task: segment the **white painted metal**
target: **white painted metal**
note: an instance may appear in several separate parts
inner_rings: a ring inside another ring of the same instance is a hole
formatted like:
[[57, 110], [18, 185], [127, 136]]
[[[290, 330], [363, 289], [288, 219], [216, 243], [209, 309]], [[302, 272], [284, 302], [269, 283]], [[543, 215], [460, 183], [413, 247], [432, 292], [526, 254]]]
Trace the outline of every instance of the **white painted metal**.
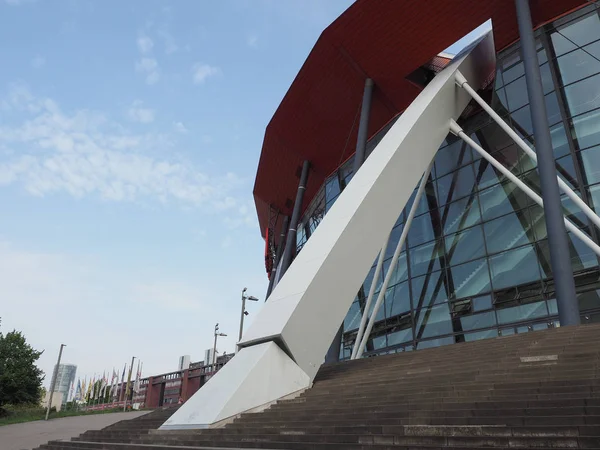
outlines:
[[[355, 358], [357, 359], [361, 358], [373, 327], [380, 307], [383, 301], [403, 246], [417, 210], [431, 171], [434, 163], [433, 158], [422, 176], [421, 181], [399, 240], [394, 253], [388, 270], [381, 288], [367, 327], [363, 337], [358, 346]], [[366, 310], [364, 315], [366, 316], [368, 310]]]
[[385, 242], [380, 251], [380, 252], [376, 268], [365, 305], [355, 343], [355, 345], [352, 350], [351, 359], [355, 359], [358, 348], [357, 343], [360, 343], [364, 332], [368, 317], [368, 312], [370, 308], [379, 277], [382, 269], [391, 232], [387, 237]]
[[[469, 95], [455, 84], [455, 74], [458, 69], [473, 86], [481, 86], [495, 70], [495, 52], [492, 35], [488, 33], [436, 76], [394, 124], [347, 186], [272, 292], [268, 301], [244, 334], [239, 344], [242, 350], [172, 416], [164, 427], [172, 429], [205, 426], [272, 401], [273, 397], [287, 395], [309, 385], [316, 374], [338, 329], [380, 249], [382, 242], [393, 226], [425, 170], [448, 133], [448, 119], [458, 118], [470, 100]], [[292, 360], [299, 367], [291, 368]]]
[[[527, 194], [531, 198], [539, 205], [543, 208], [543, 201], [540, 195], [539, 195], [488, 153], [478, 144], [468, 136], [464, 132], [460, 126], [453, 120], [450, 121], [450, 131], [458, 136], [467, 143], [492, 165]], [[600, 247], [574, 224], [566, 218], [564, 220], [566, 228], [579, 238], [583, 242], [600, 257]]]
[[310, 385], [310, 379], [278, 345], [273, 342], [269, 342], [242, 349], [170, 418], [159, 428], [165, 430], [171, 429], [204, 428], [253, 408], [268, 404], [286, 395], [302, 390]]
[[[460, 71], [456, 71], [456, 83], [467, 91], [471, 96], [492, 118], [515, 142], [523, 151], [537, 163], [537, 155], [517, 133], [496, 113], [492, 107], [485, 102], [469, 84]], [[600, 217], [572, 190], [563, 180], [560, 176], [557, 176], [559, 187], [584, 213], [599, 229], [600, 227]]]

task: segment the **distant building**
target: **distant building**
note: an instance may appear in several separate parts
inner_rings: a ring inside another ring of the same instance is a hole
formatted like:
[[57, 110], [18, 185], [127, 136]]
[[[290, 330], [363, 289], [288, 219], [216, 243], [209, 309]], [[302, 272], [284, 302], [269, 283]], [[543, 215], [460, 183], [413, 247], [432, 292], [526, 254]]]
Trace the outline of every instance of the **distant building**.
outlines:
[[[55, 394], [59, 392], [62, 394], [62, 404], [65, 404], [69, 399], [70, 391], [75, 379], [77, 367], [76, 365], [68, 364], [60, 364], [58, 367], [56, 383], [54, 385], [54, 377], [51, 381], [50, 387], [54, 386], [54, 392]], [[56, 372], [56, 365], [55, 370]]]
[[179, 357], [179, 361], [178, 370], [184, 370], [189, 368], [190, 364], [190, 355], [184, 355]]
[[212, 364], [213, 360], [214, 351], [213, 348], [211, 348], [206, 350], [205, 351], [204, 362], [207, 366], [208, 365]]

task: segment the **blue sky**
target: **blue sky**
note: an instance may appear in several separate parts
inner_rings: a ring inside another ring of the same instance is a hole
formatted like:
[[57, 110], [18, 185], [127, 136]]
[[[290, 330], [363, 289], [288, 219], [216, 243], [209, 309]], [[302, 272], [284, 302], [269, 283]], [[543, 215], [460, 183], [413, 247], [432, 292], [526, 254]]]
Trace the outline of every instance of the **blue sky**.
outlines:
[[[63, 360], [77, 364], [80, 377], [121, 367], [133, 354], [144, 361], [144, 375], [176, 370], [178, 356], [189, 353], [194, 361], [202, 359], [204, 350], [212, 346], [212, 330], [216, 321], [229, 336], [220, 340], [219, 351], [232, 352], [238, 328], [241, 288], [263, 300], [267, 284], [263, 259], [264, 244], [259, 232], [251, 193], [264, 129], [320, 32], [352, 2], [348, 1], [310, 1], [242, 0], [217, 2], [179, 1], [54, 1], [0, 0], [0, 130], [0, 275], [2, 330], [21, 329], [36, 348], [45, 350], [39, 365], [50, 374], [61, 341], [67, 344]], [[252, 302], [249, 321], [261, 306]]]
[[[77, 364], [81, 377], [121, 368], [134, 354], [144, 362], [144, 375], [173, 371], [181, 354], [190, 354], [193, 361], [202, 360], [204, 350], [212, 346], [212, 330], [216, 321], [229, 336], [220, 340], [219, 351], [232, 352], [238, 328], [241, 288], [263, 300], [267, 284], [263, 258], [264, 244], [259, 232], [251, 192], [266, 125], [321, 31], [352, 3], [348, 0], [289, 0], [181, 1], [0, 0], [0, 140], [0, 279], [2, 330], [21, 329], [34, 347], [45, 350], [39, 365], [50, 374], [61, 342], [66, 344], [63, 361]], [[249, 321], [261, 306], [251, 303]]]

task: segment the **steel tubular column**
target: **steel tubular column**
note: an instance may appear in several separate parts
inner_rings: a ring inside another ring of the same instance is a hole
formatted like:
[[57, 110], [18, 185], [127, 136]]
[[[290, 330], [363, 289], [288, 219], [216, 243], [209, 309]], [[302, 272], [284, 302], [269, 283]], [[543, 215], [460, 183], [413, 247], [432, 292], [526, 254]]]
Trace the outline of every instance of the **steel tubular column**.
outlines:
[[[456, 81], [458, 85], [466, 90], [471, 96], [492, 118], [515, 142], [525, 153], [537, 163], [537, 155], [517, 133], [495, 112], [491, 106], [486, 103], [468, 83], [462, 74], [456, 72]], [[558, 184], [560, 188], [584, 213], [599, 229], [600, 227], [600, 218], [573, 190], [557, 175]]]
[[365, 81], [360, 118], [355, 156], [353, 167], [354, 174], [356, 173], [362, 165], [365, 159], [366, 151], [366, 146], [368, 138], [368, 130], [372, 99], [372, 95], [374, 84], [372, 79], [368, 78]]
[[[450, 127], [450, 131], [458, 136], [475, 150], [485, 159], [512, 182], [525, 192], [532, 199], [545, 210], [545, 205], [541, 196], [534, 191], [508, 169], [490, 155], [478, 144], [468, 136], [464, 132], [460, 126], [455, 121], [451, 120]], [[575, 225], [567, 219], [561, 213], [561, 218], [565, 227], [580, 239], [593, 251], [600, 257], [600, 247], [588, 236], [584, 233]]]
[[280, 235], [279, 242], [276, 253], [272, 268], [267, 291], [265, 298], [265, 303], [273, 288], [277, 273], [277, 268], [283, 252], [285, 245], [286, 234], [289, 224], [289, 216], [285, 216], [283, 222]]
[[[372, 313], [356, 354], [355, 359], [361, 358], [375, 322], [378, 311], [382, 304], [393, 273], [397, 264], [398, 259], [405, 241], [413, 219], [415, 215], [434, 163], [432, 159], [422, 177], [416, 194], [405, 224], [391, 261]], [[365, 315], [369, 312], [366, 310]]]
[[361, 319], [361, 321], [351, 356], [351, 359], [355, 359], [358, 352], [358, 345], [355, 344], [361, 342], [367, 321], [368, 313], [377, 284], [383, 265], [390, 235], [388, 235], [379, 255], [378, 261], [365, 305]]
[[310, 167], [309, 161], [304, 161], [301, 174], [293, 210], [289, 226], [283, 257], [281, 271], [283, 276], [289, 267], [292, 261], [296, 243], [297, 228], [300, 217]]
[[521, 42], [521, 47], [535, 140], [538, 158], [538, 170], [540, 178], [541, 190], [544, 201], [546, 222], [552, 270], [554, 278], [557, 302], [560, 323], [564, 326], [580, 324], [580, 317], [570, 256], [569, 243], [565, 227], [551, 139], [539, 67], [529, 4], [529, 0], [516, 0], [516, 12]]

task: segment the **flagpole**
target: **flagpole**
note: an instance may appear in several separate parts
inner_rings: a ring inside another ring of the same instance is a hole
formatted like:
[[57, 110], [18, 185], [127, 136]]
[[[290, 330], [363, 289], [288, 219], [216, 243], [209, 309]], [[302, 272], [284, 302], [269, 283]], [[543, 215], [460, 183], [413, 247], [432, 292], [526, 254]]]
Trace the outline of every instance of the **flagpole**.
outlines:
[[132, 356], [132, 359], [130, 368], [129, 372], [126, 386], [124, 403], [124, 407], [123, 411], [126, 411], [128, 391], [129, 391], [129, 386], [131, 379], [132, 372], [135, 356]]

